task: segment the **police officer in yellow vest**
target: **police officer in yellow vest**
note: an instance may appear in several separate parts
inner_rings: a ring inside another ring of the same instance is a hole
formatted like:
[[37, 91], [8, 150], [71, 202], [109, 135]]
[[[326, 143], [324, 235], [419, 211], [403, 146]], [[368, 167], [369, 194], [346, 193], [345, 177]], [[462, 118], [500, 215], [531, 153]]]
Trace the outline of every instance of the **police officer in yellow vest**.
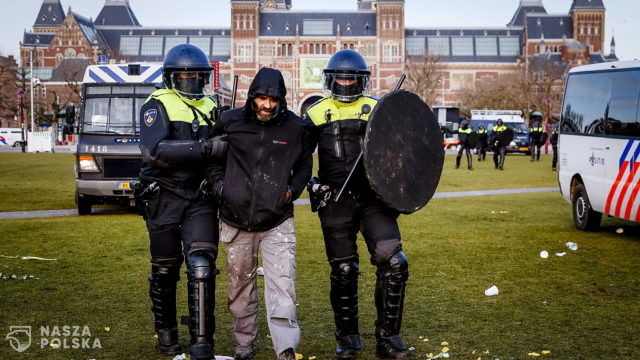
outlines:
[[488, 133], [484, 125], [480, 125], [478, 128], [477, 132], [478, 136], [478, 143], [476, 147], [478, 156], [478, 161], [485, 161], [488, 144]]
[[458, 152], [456, 159], [456, 164], [455, 168], [458, 169], [460, 165], [462, 154], [464, 152], [467, 158], [468, 168], [469, 170], [473, 170], [472, 164], [472, 160], [471, 149], [468, 142], [468, 137], [472, 134], [472, 130], [469, 126], [468, 120], [460, 120], [460, 127], [457, 131], [460, 141]]
[[531, 161], [539, 161], [542, 143], [543, 135], [543, 129], [541, 126], [540, 122], [536, 120], [533, 122], [532, 126], [529, 131], [529, 139], [531, 150]]
[[507, 127], [503, 125], [502, 119], [497, 119], [496, 124], [492, 127], [492, 131], [490, 135], [490, 141], [492, 145], [494, 165], [495, 165], [495, 169], [503, 170], [506, 153], [506, 145], [499, 142], [498, 139], [499, 134], [507, 129]]
[[376, 332], [376, 356], [385, 359], [404, 359], [408, 358], [400, 333], [405, 288], [408, 277], [408, 263], [402, 249], [396, 211], [385, 206], [375, 197], [367, 181], [363, 166], [360, 162], [339, 201], [334, 201], [336, 193], [344, 183], [361, 150], [368, 118], [379, 99], [365, 94], [369, 86], [370, 72], [363, 57], [353, 50], [340, 50], [331, 57], [324, 72], [324, 85], [330, 96], [317, 102], [307, 110], [306, 119], [313, 121], [312, 136], [318, 144], [318, 178], [316, 184], [309, 187], [312, 198], [319, 190], [332, 197], [318, 210], [323, 232], [326, 252], [331, 269], [330, 278], [330, 301], [333, 309], [336, 328], [335, 336], [337, 341], [336, 358], [341, 359], [354, 359], [361, 345], [358, 323], [358, 290], [359, 260], [356, 243], [357, 232], [361, 232], [370, 254], [371, 263], [377, 267], [375, 294], [375, 304], [377, 309]]
[[213, 135], [213, 125], [217, 117], [216, 103], [203, 92], [213, 70], [208, 58], [201, 49], [189, 44], [180, 44], [167, 51], [163, 66], [163, 88], [152, 93], [141, 109], [140, 131], [143, 160], [140, 176], [143, 190], [138, 195], [143, 201], [143, 213], [149, 234], [151, 259], [150, 291], [159, 351], [166, 355], [174, 355], [180, 351], [176, 317], [176, 287], [182, 262], [186, 259], [188, 284], [189, 328], [191, 339], [191, 359], [213, 359], [215, 279], [217, 271], [215, 265], [218, 249], [218, 226], [217, 207], [203, 196], [205, 171], [213, 160], [221, 157], [226, 151], [226, 141]]

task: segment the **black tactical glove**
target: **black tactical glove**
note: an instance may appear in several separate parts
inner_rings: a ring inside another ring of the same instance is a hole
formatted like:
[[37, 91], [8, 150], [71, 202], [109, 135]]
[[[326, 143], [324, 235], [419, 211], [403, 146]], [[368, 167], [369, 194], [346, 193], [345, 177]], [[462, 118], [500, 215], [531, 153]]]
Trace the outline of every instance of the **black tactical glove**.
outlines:
[[318, 177], [314, 177], [309, 180], [307, 185], [307, 189], [309, 193], [312, 212], [315, 212], [325, 206], [331, 197], [332, 193], [330, 186], [320, 184]]
[[203, 154], [206, 158], [215, 159], [222, 159], [226, 154], [228, 147], [227, 135], [220, 135], [203, 141]]

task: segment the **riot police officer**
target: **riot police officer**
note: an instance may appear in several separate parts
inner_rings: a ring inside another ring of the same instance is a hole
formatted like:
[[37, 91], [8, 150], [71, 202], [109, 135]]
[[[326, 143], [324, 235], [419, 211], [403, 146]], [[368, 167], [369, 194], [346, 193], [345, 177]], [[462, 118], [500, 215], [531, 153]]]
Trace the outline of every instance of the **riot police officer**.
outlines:
[[557, 163], [558, 141], [558, 126], [559, 125], [555, 124], [551, 126], [552, 130], [552, 132], [549, 138], [549, 140], [552, 146], [553, 155], [552, 162], [552, 171], [556, 170]]
[[[358, 319], [358, 278], [360, 271], [356, 240], [357, 232], [361, 231], [369, 252], [371, 262], [376, 268], [375, 304], [377, 311], [376, 329], [375, 334], [377, 343], [376, 352], [377, 356], [384, 359], [408, 359], [400, 334], [405, 289], [408, 276], [408, 261], [402, 250], [400, 233], [397, 221], [398, 212], [387, 207], [376, 199], [368, 183], [362, 164], [356, 161], [361, 150], [368, 118], [379, 99], [365, 94], [369, 86], [370, 72], [363, 57], [354, 50], [340, 50], [332, 56], [323, 72], [325, 90], [331, 94], [307, 109], [306, 118], [315, 124], [312, 131], [318, 144], [318, 156], [319, 166], [317, 184], [309, 187], [312, 198], [323, 198], [322, 207], [318, 210], [324, 238], [326, 252], [331, 269], [330, 276], [330, 301], [333, 309], [336, 328], [335, 336], [337, 341], [336, 355], [337, 359], [353, 359], [361, 346]], [[334, 196], [345, 182], [349, 171], [357, 165], [345, 191], [338, 201], [326, 201], [326, 195]]]
[[532, 126], [529, 131], [529, 141], [531, 148], [531, 161], [539, 161], [540, 157], [540, 153], [543, 142], [543, 129], [541, 126], [540, 121], [537, 120], [532, 123]]
[[488, 134], [486, 129], [483, 124], [478, 127], [477, 133], [478, 135], [478, 143], [476, 147], [478, 156], [478, 161], [485, 161], [488, 144]]
[[226, 150], [226, 141], [213, 135], [213, 125], [216, 119], [216, 103], [204, 93], [204, 89], [209, 80], [212, 69], [208, 58], [202, 50], [190, 44], [181, 44], [170, 49], [165, 56], [163, 67], [163, 88], [152, 93], [141, 109], [140, 131], [143, 160], [140, 176], [141, 185], [136, 192], [142, 205], [150, 240], [151, 269], [149, 294], [151, 298], [159, 351], [166, 355], [174, 355], [180, 351], [176, 317], [176, 287], [182, 262], [186, 259], [188, 284], [189, 330], [191, 337], [191, 359], [213, 359], [215, 279], [217, 271], [215, 265], [218, 249], [218, 228], [217, 207], [205, 198], [201, 190], [206, 169], [213, 160], [222, 156]]
[[503, 125], [503, 119], [497, 119], [496, 124], [492, 127], [492, 131], [490, 135], [492, 146], [495, 169], [503, 170], [506, 153], [506, 144], [504, 144], [498, 139], [501, 133], [507, 130], [507, 127]]
[[460, 120], [460, 128], [456, 131], [459, 137], [460, 143], [456, 159], [456, 164], [455, 169], [459, 169], [462, 155], [463, 151], [466, 155], [468, 166], [468, 170], [473, 170], [472, 163], [471, 146], [469, 142], [471, 136], [473, 132], [469, 126], [469, 122], [466, 120]]

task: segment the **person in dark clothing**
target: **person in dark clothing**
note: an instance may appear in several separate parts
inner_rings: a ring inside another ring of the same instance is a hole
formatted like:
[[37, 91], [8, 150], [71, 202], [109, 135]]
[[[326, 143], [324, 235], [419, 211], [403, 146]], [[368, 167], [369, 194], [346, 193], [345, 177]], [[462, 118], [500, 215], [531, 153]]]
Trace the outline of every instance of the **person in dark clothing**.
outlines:
[[466, 155], [468, 166], [468, 170], [473, 170], [472, 163], [471, 147], [469, 143], [469, 138], [474, 131], [469, 127], [469, 121], [464, 119], [460, 121], [460, 129], [451, 131], [444, 127], [442, 128], [449, 134], [457, 134], [460, 141], [458, 152], [456, 158], [456, 163], [455, 167], [457, 170], [460, 166], [463, 151]]
[[[359, 230], [362, 234], [368, 248], [371, 263], [376, 267], [375, 303], [377, 311], [376, 330], [376, 355], [384, 359], [405, 359], [409, 356], [400, 335], [405, 289], [409, 274], [407, 258], [402, 250], [400, 231], [397, 220], [399, 212], [386, 206], [376, 197], [368, 183], [362, 163], [356, 161], [361, 150], [370, 111], [378, 102], [377, 98], [365, 94], [369, 85], [370, 72], [363, 57], [353, 50], [340, 50], [332, 56], [324, 72], [325, 88], [332, 95], [319, 101], [307, 109], [306, 117], [313, 122], [313, 141], [318, 143], [318, 179], [309, 185], [310, 196], [325, 198], [324, 204], [318, 210], [324, 238], [327, 257], [331, 268], [330, 277], [330, 298], [336, 327], [335, 336], [337, 342], [336, 359], [354, 359], [361, 347], [358, 319], [358, 294], [359, 258], [356, 241]], [[358, 164], [343, 195], [338, 202], [332, 200], [345, 182], [349, 171]], [[333, 197], [327, 202], [326, 193]]]
[[531, 161], [539, 161], [540, 157], [541, 150], [541, 146], [544, 144], [543, 139], [543, 129], [541, 126], [540, 122], [536, 120], [533, 122], [532, 126], [529, 131], [529, 141], [531, 149]]
[[166, 355], [174, 355], [180, 351], [176, 317], [176, 289], [181, 263], [187, 258], [188, 300], [190, 317], [189, 328], [191, 339], [191, 359], [213, 359], [213, 338], [215, 327], [214, 313], [216, 261], [218, 245], [217, 207], [203, 197], [200, 187], [205, 179], [205, 171], [214, 159], [223, 155], [226, 150], [225, 140], [215, 136], [213, 126], [217, 116], [216, 103], [203, 92], [212, 70], [207, 57], [199, 48], [188, 44], [181, 44], [170, 49], [166, 55], [163, 66], [163, 78], [164, 88], [153, 91], [141, 109], [140, 144], [143, 160], [140, 175], [140, 183], [136, 188], [136, 196], [149, 233], [151, 258], [150, 293], [155, 321], [159, 351]]
[[496, 125], [492, 127], [492, 130], [490, 134], [490, 141], [492, 145], [494, 165], [495, 165], [495, 169], [503, 170], [506, 154], [506, 144], [503, 144], [498, 140], [501, 133], [507, 130], [507, 128], [503, 123], [502, 119], [497, 119]]
[[557, 163], [558, 141], [558, 125], [556, 125], [558, 124], [552, 125], [552, 132], [550, 136], [549, 140], [552, 146], [553, 155], [552, 162], [552, 171], [556, 170]]
[[308, 139], [309, 127], [304, 124], [302, 119], [287, 109], [285, 84], [281, 73], [275, 69], [261, 68], [250, 86], [246, 105], [223, 113], [216, 127], [228, 137], [229, 149], [225, 164], [213, 165], [211, 171], [215, 192], [220, 200], [220, 217], [222, 221], [221, 239], [227, 252], [228, 290], [228, 305], [234, 320], [234, 334], [236, 342], [235, 360], [252, 359], [254, 352], [253, 344], [258, 334], [258, 304], [256, 272], [258, 261], [258, 249], [262, 251], [265, 280], [265, 297], [268, 323], [274, 348], [279, 359], [294, 359], [294, 352], [299, 342], [300, 330], [297, 322], [295, 285], [296, 265], [295, 259], [296, 241], [293, 213], [293, 201], [299, 197], [311, 175], [313, 149]]
[[478, 128], [477, 132], [478, 136], [478, 143], [476, 147], [478, 156], [478, 161], [485, 161], [488, 145], [488, 133], [484, 125], [480, 125]]

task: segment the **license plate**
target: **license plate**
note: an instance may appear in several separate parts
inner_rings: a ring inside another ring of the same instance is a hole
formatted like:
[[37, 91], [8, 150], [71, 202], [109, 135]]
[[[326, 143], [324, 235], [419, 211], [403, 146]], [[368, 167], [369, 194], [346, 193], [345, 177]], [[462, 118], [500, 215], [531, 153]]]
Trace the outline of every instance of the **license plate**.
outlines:
[[122, 190], [131, 190], [131, 186], [130, 182], [119, 182], [118, 184], [118, 188]]

